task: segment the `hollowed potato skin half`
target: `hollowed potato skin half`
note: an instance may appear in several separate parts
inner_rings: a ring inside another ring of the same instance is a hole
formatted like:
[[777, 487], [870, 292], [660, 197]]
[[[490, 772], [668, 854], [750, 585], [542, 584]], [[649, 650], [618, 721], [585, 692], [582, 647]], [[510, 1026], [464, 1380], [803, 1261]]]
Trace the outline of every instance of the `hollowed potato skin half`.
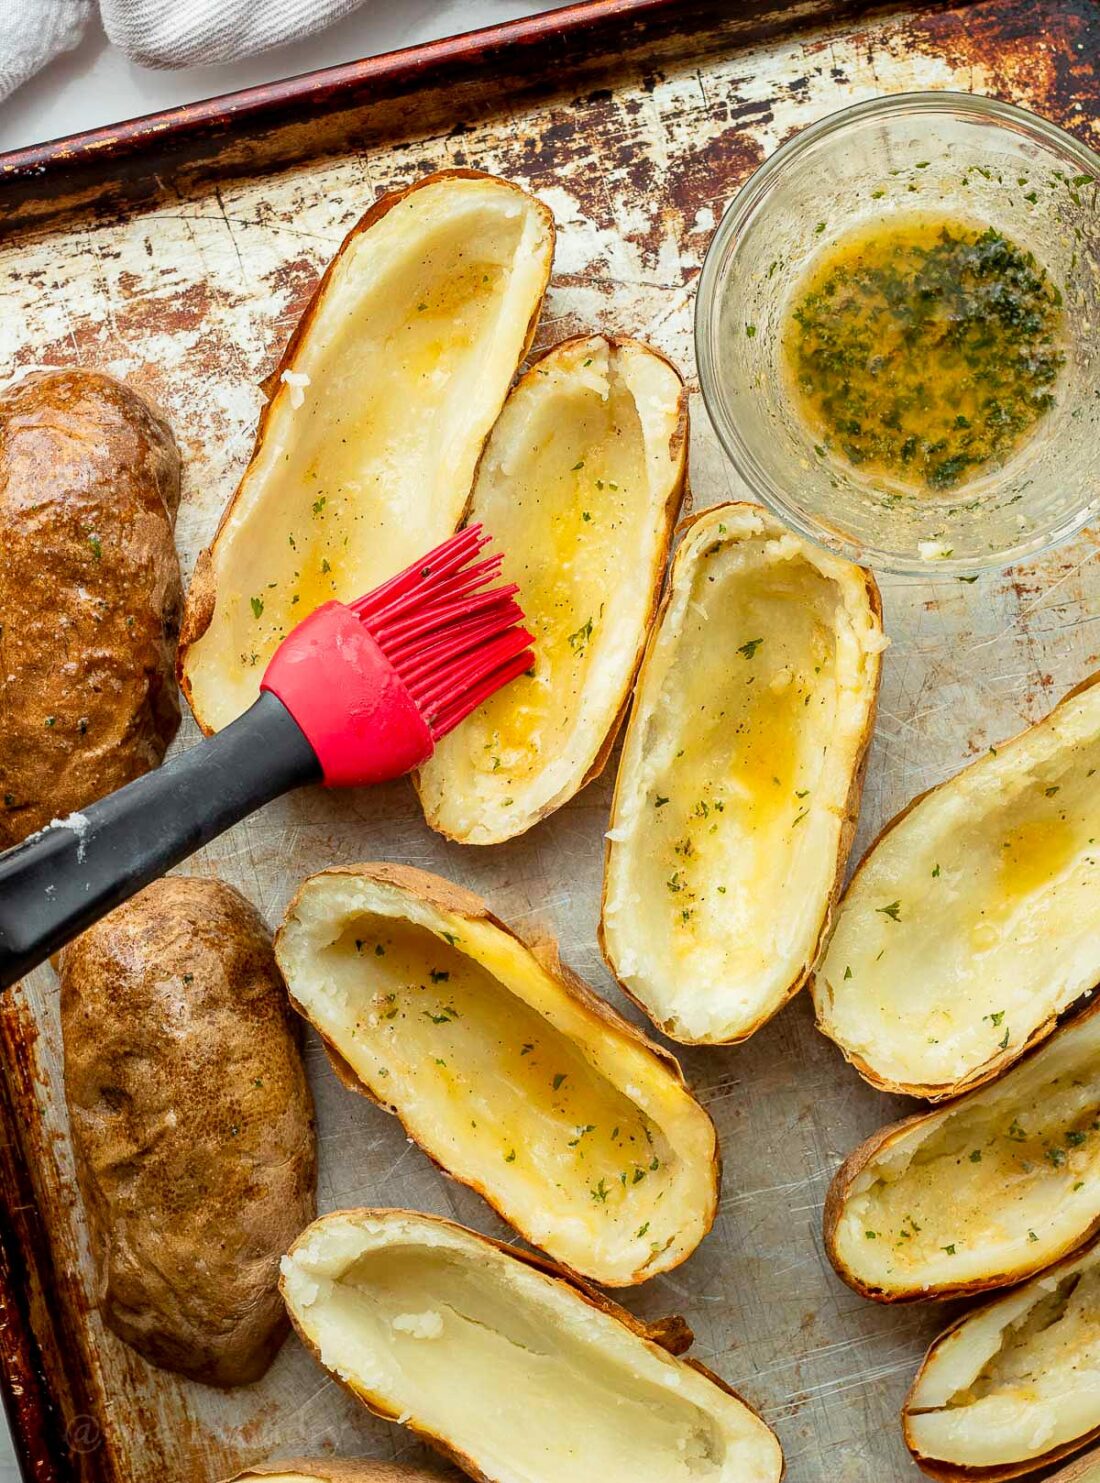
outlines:
[[995, 1078], [1054, 1028], [1059, 1015], [1092, 990], [1100, 978], [1100, 796], [1092, 775], [1100, 766], [1100, 677], [1095, 674], [1070, 693], [1044, 718], [911, 803], [868, 849], [837, 910], [835, 929], [812, 986], [819, 1026], [868, 1082], [882, 1089], [940, 1101]]
[[996, 1081], [942, 1107], [880, 1130], [852, 1153], [834, 1176], [826, 1201], [824, 1221], [826, 1249], [839, 1275], [862, 1295], [886, 1302], [961, 1296], [1021, 1281], [1081, 1246], [1100, 1228], [1100, 1004], [1099, 1000]]
[[445, 539], [460, 521], [483, 445], [532, 338], [551, 268], [554, 228], [549, 209], [515, 185], [477, 172], [447, 170], [379, 200], [349, 233], [318, 287], [267, 387], [271, 397], [260, 418], [252, 457], [210, 546], [199, 558], [187, 597], [180, 651], [181, 685], [200, 725], [207, 733], [225, 726], [254, 702], [267, 663], [283, 636], [326, 600], [353, 601]]
[[964, 1315], [933, 1342], [903, 1406], [903, 1425], [907, 1444], [922, 1471], [944, 1483], [999, 1483], [1049, 1466], [1075, 1452], [1100, 1435], [1100, 1249], [1095, 1242], [1086, 1251], [1048, 1269], [1023, 1286]]
[[532, 672], [509, 684], [441, 743], [418, 775], [417, 786], [428, 824], [452, 839], [490, 845], [520, 834], [565, 802], [602, 770], [619, 728], [659, 596], [674, 521], [683, 495], [686, 468], [687, 394], [679, 374], [665, 358], [640, 342], [594, 336], [569, 340], [551, 350], [526, 373], [509, 398], [482, 455], [467, 518], [483, 522], [504, 552], [504, 578], [516, 582], [536, 655]]
[[276, 1287], [278, 1256], [315, 1214], [315, 1154], [312, 1102], [301, 1061], [296, 1030], [265, 926], [252, 906], [230, 886], [213, 879], [169, 877], [149, 887], [63, 949], [59, 962], [65, 1086], [76, 1166], [98, 1278], [97, 1306], [106, 1325], [154, 1364], [224, 1388], [257, 1380], [268, 1367], [287, 1330]]
[[159, 764], [178, 726], [180, 707], [173, 673], [182, 598], [172, 528], [179, 500], [179, 457], [171, 430], [134, 390], [102, 373], [76, 369], [31, 373], [0, 392], [0, 849], [6, 849], [55, 819], [79, 810]]
[[688, 1092], [676, 1062], [600, 1001], [560, 960], [550, 942], [532, 949], [490, 913], [480, 898], [430, 874], [392, 865], [336, 867], [304, 882], [277, 935], [276, 951], [292, 1000], [322, 1036], [345, 1082], [398, 1115], [411, 1137], [448, 1173], [480, 1192], [520, 1233], [574, 1271], [608, 1285], [631, 1285], [677, 1265], [695, 1249], [714, 1221], [719, 1181], [717, 1138], [710, 1118]]
[[873, 729], [883, 638], [878, 590], [871, 574], [806, 545], [755, 505], [733, 503], [710, 508], [685, 523], [669, 586], [642, 665], [618, 774], [607, 845], [600, 938], [608, 964], [624, 989], [665, 1033], [686, 1044], [744, 1041], [801, 987], [812, 967], [839, 888], [857, 820], [866, 750]]
[[[352, 1210], [325, 1216], [305, 1232], [282, 1263], [281, 1289], [299, 1336], [327, 1368], [376, 1414], [407, 1424], [483, 1483], [593, 1483], [778, 1483], [784, 1469], [779, 1441], [756, 1413], [701, 1365], [673, 1357], [691, 1337], [682, 1324], [647, 1328], [603, 1296], [564, 1279], [553, 1265], [435, 1217], [397, 1210]], [[670, 1352], [668, 1332], [678, 1340]]]

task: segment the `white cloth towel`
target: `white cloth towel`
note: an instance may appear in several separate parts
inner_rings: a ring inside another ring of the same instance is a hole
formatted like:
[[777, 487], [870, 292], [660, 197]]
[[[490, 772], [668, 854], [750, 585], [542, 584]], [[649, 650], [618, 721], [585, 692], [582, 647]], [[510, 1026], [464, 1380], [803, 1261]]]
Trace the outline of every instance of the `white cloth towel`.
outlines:
[[[230, 62], [285, 43], [296, 41], [320, 30], [358, 9], [365, 0], [99, 0], [103, 24], [109, 39], [139, 65], [154, 68], [175, 68]], [[97, 0], [0, 0], [0, 101], [60, 53], [78, 45]]]
[[36, 4], [24, 0], [0, 0], [0, 100], [6, 97], [61, 52], [72, 49], [79, 43], [92, 12], [93, 0], [37, 0]]

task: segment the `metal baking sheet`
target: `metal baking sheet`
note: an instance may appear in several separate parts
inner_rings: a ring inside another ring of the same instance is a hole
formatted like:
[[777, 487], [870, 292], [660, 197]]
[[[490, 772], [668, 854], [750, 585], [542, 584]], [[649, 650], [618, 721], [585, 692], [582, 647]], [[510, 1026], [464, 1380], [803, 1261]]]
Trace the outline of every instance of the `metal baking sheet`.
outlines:
[[[583, 92], [561, 73], [538, 92], [468, 82], [447, 123], [395, 107], [389, 134], [361, 144], [350, 113], [343, 145], [311, 159], [307, 141], [296, 164], [249, 175], [246, 127], [230, 133], [237, 172], [158, 179], [144, 202], [96, 204], [54, 220], [46, 187], [23, 223], [0, 236], [0, 376], [42, 365], [96, 365], [128, 379], [168, 410], [187, 461], [178, 539], [188, 571], [242, 470], [262, 397], [257, 392], [340, 238], [377, 194], [444, 165], [471, 165], [521, 181], [552, 206], [561, 236], [537, 348], [587, 328], [648, 338], [686, 370], [692, 386], [691, 482], [697, 507], [740, 495], [698, 399], [691, 334], [694, 283], [712, 229], [748, 171], [794, 131], [838, 107], [881, 93], [934, 87], [991, 93], [1033, 108], [1098, 146], [1100, 8], [1091, 0], [986, 0], [844, 19], [822, 6], [728, 18], [729, 6], [689, 7], [693, 23], [652, 50], [627, 28], [625, 54], [585, 61]], [[924, 1347], [954, 1310], [920, 1305], [889, 1311], [858, 1299], [831, 1273], [819, 1235], [824, 1191], [841, 1158], [858, 1140], [906, 1107], [867, 1088], [817, 1032], [804, 994], [743, 1047], [683, 1052], [686, 1073], [718, 1124], [726, 1166], [721, 1211], [714, 1231], [690, 1262], [625, 1298], [645, 1317], [680, 1311], [697, 1333], [695, 1353], [756, 1404], [782, 1437], [791, 1483], [900, 1483], [917, 1476], [899, 1437], [898, 1407]], [[0, 1169], [16, 1154], [28, 1187], [6, 1194], [19, 1229], [0, 1258], [35, 1286], [22, 1326], [0, 1306], [7, 1383], [44, 1389], [38, 1425], [53, 1447], [21, 1428], [29, 1475], [130, 1483], [214, 1480], [259, 1457], [321, 1451], [416, 1460], [424, 1451], [407, 1432], [369, 1417], [290, 1339], [263, 1383], [225, 1395], [153, 1370], [101, 1327], [70, 1158], [61, 1085], [56, 979], [41, 969], [0, 1010], [6, 1065]], [[884, 580], [889, 651], [856, 851], [913, 795], [1031, 720], [1100, 663], [1100, 575], [1093, 532], [1037, 561], [980, 582]], [[310, 790], [273, 805], [199, 855], [188, 868], [230, 879], [275, 923], [300, 878], [335, 861], [397, 860], [439, 872], [483, 893], [506, 921], [558, 936], [566, 960], [634, 1019], [603, 967], [594, 936], [614, 758], [604, 777], [517, 843], [483, 850], [447, 845], [425, 828], [408, 785], [338, 795]], [[387, 1115], [340, 1087], [314, 1042], [307, 1056], [319, 1113], [321, 1209], [364, 1203], [418, 1206], [505, 1238], [509, 1233], [474, 1194], [445, 1180]], [[176, 746], [197, 740], [189, 719]]]

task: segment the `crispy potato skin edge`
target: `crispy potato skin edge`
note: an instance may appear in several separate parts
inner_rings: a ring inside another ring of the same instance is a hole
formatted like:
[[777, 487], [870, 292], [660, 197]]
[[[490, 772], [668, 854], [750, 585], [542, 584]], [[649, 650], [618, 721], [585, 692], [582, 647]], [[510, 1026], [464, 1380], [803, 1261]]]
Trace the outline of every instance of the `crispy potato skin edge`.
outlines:
[[[1084, 1004], [1097, 987], [1093, 985], [1061, 1013], [1052, 1015], [1034, 1030], [1021, 1045], [990, 1060], [954, 1084], [935, 1086], [894, 1081], [880, 1076], [858, 1055], [845, 1049], [826, 1031], [817, 1015], [817, 1029], [836, 1045], [844, 1057], [868, 1084], [885, 1092], [919, 1098], [935, 1104], [948, 1101], [994, 1080], [1053, 1032], [1060, 1021]], [[950, 785], [984, 759], [980, 755], [934, 787], [917, 794], [879, 831], [861, 856], [843, 897], [848, 895], [879, 844], [926, 798]], [[1099, 669], [1067, 691], [1042, 718], [999, 742], [998, 749], [1019, 740], [1047, 722], [1061, 706], [1100, 683]]]
[[[676, 1357], [680, 1357], [695, 1339], [684, 1318], [674, 1317], [648, 1325], [596, 1289], [547, 1258], [536, 1253], [520, 1250], [440, 1217], [402, 1209], [377, 1209], [362, 1207], [333, 1213], [333, 1217], [371, 1219], [391, 1216], [406, 1216], [459, 1232], [549, 1276], [593, 1308], [618, 1321], [635, 1336], [662, 1349]], [[402, 1424], [479, 1483], [500, 1483], [479, 1469], [473, 1459], [450, 1445], [447, 1440], [409, 1421]], [[326, 1370], [373, 1414], [387, 1421], [398, 1422], [398, 1415], [378, 1396]], [[686, 1357], [682, 1362], [695, 1370], [761, 1420], [761, 1413], [740, 1394], [698, 1361]], [[318, 1363], [322, 1364], [319, 1351], [302, 1329], [288, 1303], [291, 1324], [304, 1346]], [[785, 1477], [786, 1465], [782, 1453], [780, 1480]], [[284, 1283], [280, 1277], [280, 1290], [285, 1298]], [[669, 1342], [670, 1334], [675, 1336], [675, 1348]]]
[[179, 687], [204, 735], [211, 735], [214, 729], [196, 709], [186, 665], [189, 649], [206, 633], [215, 612], [217, 588], [212, 555], [262, 447], [274, 402], [274, 390], [279, 386], [283, 372], [292, 362], [300, 344], [309, 332], [335, 269], [348, 246], [414, 192], [448, 179], [491, 179], [533, 202], [543, 216], [550, 240], [550, 253], [542, 289], [529, 321], [517, 365], [524, 361], [534, 337], [550, 277], [556, 230], [552, 213], [539, 199], [516, 184], [483, 171], [455, 168], [434, 172], [403, 189], [387, 193], [374, 202], [344, 238], [321, 277], [276, 366], [259, 385], [269, 398], [261, 410], [249, 459], [234, 492], [224, 508], [210, 544], [199, 554], [185, 598], [176, 665]]
[[[677, 1059], [599, 998], [588, 984], [561, 961], [556, 941], [548, 937], [526, 939], [497, 917], [481, 897], [445, 879], [413, 867], [379, 863], [332, 867], [306, 879], [289, 904], [275, 938], [276, 959], [287, 922], [296, 910], [306, 887], [320, 878], [345, 876], [393, 886], [440, 910], [488, 924], [520, 944], [561, 987], [564, 993], [597, 1021], [653, 1056], [670, 1076], [678, 1088], [690, 1096], [711, 1127], [713, 1142], [709, 1206], [698, 1245], [710, 1233], [719, 1207], [722, 1172], [720, 1147], [713, 1121], [691, 1093]], [[345, 1087], [367, 1098], [396, 1118], [413, 1138], [398, 1109], [369, 1091], [324, 1033], [314, 1025], [336, 1074]], [[472, 1189], [525, 1239], [532, 1240], [512, 1215], [500, 1207], [481, 1183], [456, 1176], [429, 1153], [421, 1150], [447, 1177]], [[650, 1265], [616, 1281], [601, 1278], [605, 1285], [627, 1289], [684, 1263], [697, 1246], [678, 1254], [675, 1260], [663, 1266]], [[586, 1290], [589, 1278], [547, 1258], [546, 1262], [555, 1274], [566, 1274], [573, 1284]], [[287, 984], [291, 1005], [306, 1021], [310, 1019]]]
[[[861, 738], [845, 804], [844, 820], [838, 838], [836, 865], [814, 948], [804, 965], [785, 990], [783, 997], [738, 1034], [724, 1039], [713, 1037], [691, 1038], [654, 1019], [651, 1011], [621, 979], [608, 947], [604, 926], [611, 841], [605, 840], [603, 881], [597, 939], [605, 964], [623, 993], [668, 1037], [683, 1045], [731, 1045], [743, 1043], [772, 1019], [812, 978], [813, 970], [830, 935], [835, 909], [841, 894], [844, 871], [857, 829], [870, 744], [874, 734], [882, 667], [880, 653], [875, 658], [873, 689], [866, 724]], [[636, 699], [671, 596], [679, 556], [677, 552], [659, 608], [653, 621], [630, 699]], [[757, 511], [770, 519], [766, 510], [750, 501], [734, 501], [708, 507], [680, 523], [674, 534], [681, 539], [696, 523], [720, 510], [730, 512]], [[861, 568], [869, 607], [881, 630], [883, 614], [880, 590], [871, 570]], [[621, 776], [621, 769], [613, 794], [609, 818], [615, 819]]]
[[[632, 669], [624, 680], [620, 702], [588, 770], [571, 789], [520, 820], [516, 829], [488, 840], [471, 841], [440, 826], [425, 810], [425, 822], [443, 837], [458, 843], [473, 843], [479, 846], [497, 844], [522, 836], [542, 820], [558, 810], [604, 771], [628, 712], [653, 625], [661, 604], [661, 592], [678, 513], [691, 503], [688, 479], [689, 398], [681, 371], [668, 357], [645, 341], [611, 335], [577, 335], [555, 344], [536, 358], [513, 388], [510, 397], [531, 384], [543, 359], [593, 339], [602, 339], [615, 350], [637, 347], [666, 364], [680, 382], [677, 425], [670, 439], [669, 452], [679, 467], [661, 513], [663, 534], [655, 560], [648, 607], [642, 624]], [[473, 487], [460, 525], [468, 523], [472, 511]], [[419, 769], [412, 776], [413, 785], [423, 807]], [[475, 487], [491, 432], [482, 451], [474, 477]]]

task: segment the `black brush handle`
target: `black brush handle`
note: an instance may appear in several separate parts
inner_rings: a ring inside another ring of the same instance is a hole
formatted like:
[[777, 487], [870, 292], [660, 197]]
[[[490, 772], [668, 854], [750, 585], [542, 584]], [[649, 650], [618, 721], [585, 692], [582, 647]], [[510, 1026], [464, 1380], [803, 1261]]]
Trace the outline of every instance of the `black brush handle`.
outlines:
[[48, 827], [0, 855], [0, 989], [7, 988], [100, 918], [263, 804], [298, 786], [320, 780], [322, 772], [313, 749], [286, 708], [275, 696], [265, 691], [243, 716], [200, 744], [80, 812], [77, 827]]

